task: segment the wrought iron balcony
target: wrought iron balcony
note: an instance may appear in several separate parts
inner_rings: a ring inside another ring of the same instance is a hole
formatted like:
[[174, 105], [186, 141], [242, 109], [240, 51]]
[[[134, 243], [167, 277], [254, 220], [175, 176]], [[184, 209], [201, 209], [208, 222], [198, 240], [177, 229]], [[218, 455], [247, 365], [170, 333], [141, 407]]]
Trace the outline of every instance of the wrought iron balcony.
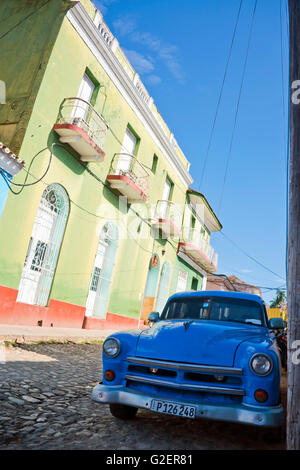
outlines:
[[106, 155], [103, 151], [103, 146], [107, 131], [109, 127], [104, 119], [94, 108], [90, 103], [80, 98], [74, 97], [69, 98], [65, 98], [61, 104], [59, 109], [59, 113], [57, 122], [54, 126], [54, 130], [60, 135], [60, 142], [67, 143], [80, 155], [80, 159], [87, 162], [92, 161], [102, 161]]
[[203, 267], [207, 272], [212, 273], [217, 272], [218, 255], [212, 247], [203, 237], [200, 231], [196, 229], [184, 228], [183, 232], [182, 239], [179, 243], [178, 247], [178, 251], [182, 251], [186, 254], [199, 265]]
[[156, 205], [154, 217], [153, 227], [158, 230], [161, 230], [164, 237], [175, 236], [180, 234], [182, 218], [182, 213], [176, 204], [170, 201], [166, 200], [159, 200]]
[[148, 199], [149, 183], [149, 175], [147, 171], [134, 155], [123, 153], [116, 153], [113, 158], [107, 179], [111, 187], [112, 188], [117, 190], [122, 195], [127, 197], [128, 202], [144, 202]]

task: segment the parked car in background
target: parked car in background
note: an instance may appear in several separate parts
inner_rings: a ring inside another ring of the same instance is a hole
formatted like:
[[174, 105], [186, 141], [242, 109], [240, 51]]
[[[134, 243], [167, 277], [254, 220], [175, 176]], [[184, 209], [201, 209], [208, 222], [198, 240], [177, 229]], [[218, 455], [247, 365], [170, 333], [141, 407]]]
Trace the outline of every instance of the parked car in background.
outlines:
[[100, 403], [109, 403], [111, 412], [116, 418], [127, 419], [134, 418], [139, 407], [159, 413], [192, 418], [202, 418], [229, 421], [264, 427], [280, 428], [283, 421], [283, 409], [280, 403], [280, 384], [281, 366], [274, 328], [279, 329], [284, 326], [281, 319], [268, 319], [264, 302], [259, 296], [236, 292], [202, 291], [178, 293], [170, 297], [160, 316], [157, 312], [150, 313], [149, 320], [154, 326], [146, 330], [132, 330], [120, 332], [108, 337], [103, 344], [103, 381], [94, 387], [91, 398]]

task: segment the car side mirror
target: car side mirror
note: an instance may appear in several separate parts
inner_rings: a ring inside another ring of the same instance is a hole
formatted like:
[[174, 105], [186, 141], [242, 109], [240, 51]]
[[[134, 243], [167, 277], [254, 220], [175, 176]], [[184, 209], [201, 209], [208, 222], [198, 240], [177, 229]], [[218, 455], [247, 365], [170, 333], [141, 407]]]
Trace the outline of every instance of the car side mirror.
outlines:
[[148, 317], [148, 322], [150, 323], [154, 323], [158, 321], [159, 319], [159, 312], [151, 312]]
[[285, 323], [283, 319], [281, 318], [271, 318], [269, 321], [269, 325], [271, 329], [284, 329], [285, 327]]

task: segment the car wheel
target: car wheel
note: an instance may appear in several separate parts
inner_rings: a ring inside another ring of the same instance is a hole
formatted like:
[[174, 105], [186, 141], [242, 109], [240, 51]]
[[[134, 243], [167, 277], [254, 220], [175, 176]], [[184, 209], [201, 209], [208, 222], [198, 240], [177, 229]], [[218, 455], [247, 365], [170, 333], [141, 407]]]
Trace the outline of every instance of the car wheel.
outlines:
[[138, 408], [132, 407], [127, 405], [117, 404], [110, 404], [110, 411], [113, 416], [119, 419], [125, 420], [129, 420], [134, 418], [135, 417], [138, 410]]

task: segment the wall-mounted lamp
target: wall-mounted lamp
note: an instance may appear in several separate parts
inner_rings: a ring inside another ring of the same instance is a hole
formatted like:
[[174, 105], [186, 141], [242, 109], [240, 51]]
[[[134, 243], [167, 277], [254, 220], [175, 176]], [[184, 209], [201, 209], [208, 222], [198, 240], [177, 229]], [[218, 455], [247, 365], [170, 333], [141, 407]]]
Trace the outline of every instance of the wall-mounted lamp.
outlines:
[[0, 141], [0, 168], [9, 174], [13, 176], [17, 174], [24, 166], [25, 162], [17, 157], [9, 148], [2, 143]]

